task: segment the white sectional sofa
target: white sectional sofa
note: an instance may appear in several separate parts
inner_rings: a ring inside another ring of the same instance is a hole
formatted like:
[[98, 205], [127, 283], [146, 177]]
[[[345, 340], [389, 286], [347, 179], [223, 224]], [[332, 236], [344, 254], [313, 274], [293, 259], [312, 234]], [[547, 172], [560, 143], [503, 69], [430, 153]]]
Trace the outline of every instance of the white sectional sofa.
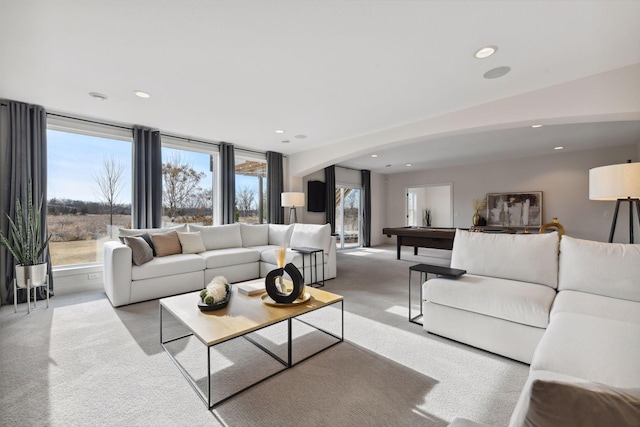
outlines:
[[[510, 420], [510, 426], [601, 425], [640, 425], [640, 245], [600, 243], [563, 236], [558, 249], [558, 235], [495, 235], [457, 230], [454, 242], [451, 267], [466, 269], [469, 273], [456, 280], [443, 278], [429, 280], [423, 284], [424, 329], [530, 364], [530, 375]], [[450, 426], [482, 425], [468, 420], [455, 419]], [[539, 283], [546, 276], [557, 276], [557, 286]], [[547, 287], [553, 291], [550, 301], [546, 290], [542, 291], [530, 284]], [[513, 277], [519, 265], [523, 267], [518, 277]], [[546, 325], [541, 320], [546, 309], [547, 315]], [[532, 334], [524, 332], [534, 327]], [[451, 294], [444, 298], [447, 288]], [[531, 283], [521, 282], [528, 277]]]
[[466, 274], [457, 279], [437, 278], [425, 282], [423, 286], [423, 322], [425, 330], [527, 363], [531, 362], [534, 351], [548, 326], [551, 307], [556, 294], [557, 282], [559, 237], [557, 233], [528, 235], [512, 234], [477, 233], [457, 229], [452, 252], [451, 268], [467, 270]]
[[[201, 289], [214, 277], [220, 275], [224, 276], [232, 283], [263, 277], [276, 266], [275, 251], [282, 243], [287, 246], [287, 262], [291, 262], [302, 271], [306, 283], [311, 283], [311, 264], [307, 254], [303, 268], [302, 254], [292, 251], [292, 247], [308, 247], [321, 248], [324, 253], [324, 266], [318, 255], [318, 271], [321, 280], [323, 267], [325, 279], [335, 278], [337, 274], [336, 261], [336, 239], [330, 233], [330, 225], [302, 224], [283, 225], [269, 224], [254, 225], [242, 224], [232, 224], [219, 226], [207, 226], [189, 225], [188, 231], [200, 234], [204, 248], [196, 253], [178, 253], [165, 256], [156, 256], [141, 265], [134, 265], [132, 248], [119, 241], [106, 242], [104, 246], [104, 271], [103, 276], [105, 293], [114, 307]], [[182, 233], [187, 232], [186, 225], [170, 229], [151, 229], [121, 230], [121, 238], [174, 232]]]

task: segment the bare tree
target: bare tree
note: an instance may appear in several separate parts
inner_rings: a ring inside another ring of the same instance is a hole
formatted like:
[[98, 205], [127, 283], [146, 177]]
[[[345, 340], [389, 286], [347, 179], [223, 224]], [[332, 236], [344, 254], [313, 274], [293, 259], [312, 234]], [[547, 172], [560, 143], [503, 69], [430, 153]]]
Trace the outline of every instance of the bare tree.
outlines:
[[167, 215], [174, 219], [178, 215], [183, 215], [188, 208], [197, 208], [198, 201], [202, 201], [202, 195], [203, 189], [199, 186], [200, 182], [206, 174], [193, 169], [190, 163], [182, 160], [180, 155], [176, 153], [162, 166], [163, 184], [163, 200], [167, 210]]
[[113, 219], [113, 215], [118, 205], [117, 200], [123, 188], [123, 184], [124, 165], [114, 157], [105, 155], [103, 158], [102, 170], [98, 173], [93, 173], [92, 176], [98, 187], [94, 192], [101, 201], [107, 206], [109, 215], [109, 237], [112, 238]]
[[256, 195], [256, 190], [249, 186], [241, 186], [236, 192], [236, 204], [238, 209], [241, 213], [241, 216], [246, 217], [248, 212], [253, 206]]

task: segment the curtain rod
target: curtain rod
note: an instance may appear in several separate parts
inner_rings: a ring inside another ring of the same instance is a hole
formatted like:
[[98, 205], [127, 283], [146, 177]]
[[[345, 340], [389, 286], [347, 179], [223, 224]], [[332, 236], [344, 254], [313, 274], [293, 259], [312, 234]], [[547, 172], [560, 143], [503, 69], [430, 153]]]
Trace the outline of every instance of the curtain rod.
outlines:
[[[47, 115], [68, 119], [89, 123], [113, 127], [115, 128], [127, 130], [133, 130], [132, 126], [127, 126], [119, 125], [108, 123], [87, 119], [65, 115], [56, 113], [47, 112]], [[207, 144], [215, 146], [219, 146], [219, 142], [205, 141], [194, 138], [186, 137], [165, 133], [160, 131], [161, 136], [165, 136], [171, 138], [179, 139], [190, 142], [195, 142]], [[254, 150], [238, 147], [236, 147], [235, 150], [264, 155], [266, 152], [262, 151]], [[9, 104], [2, 103], [2, 105], [7, 105]]]

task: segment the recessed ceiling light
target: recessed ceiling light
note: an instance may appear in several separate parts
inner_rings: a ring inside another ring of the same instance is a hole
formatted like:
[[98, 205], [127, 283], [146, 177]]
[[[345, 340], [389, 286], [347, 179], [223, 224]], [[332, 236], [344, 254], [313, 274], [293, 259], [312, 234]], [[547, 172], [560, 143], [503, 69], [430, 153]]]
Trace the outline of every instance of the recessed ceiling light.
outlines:
[[486, 79], [493, 79], [501, 77], [505, 75], [511, 71], [511, 68], [507, 66], [500, 66], [502, 67], [497, 67], [490, 70], [485, 73], [484, 73], [483, 77]]
[[539, 128], [543, 126], [542, 124], [534, 124], [536, 125], [531, 125], [532, 128]]
[[410, 163], [407, 163], [405, 166], [409, 167], [414, 166]]
[[106, 95], [95, 92], [90, 92], [89, 95], [95, 99], [101, 101], [105, 101], [109, 98]]
[[151, 97], [152, 96], [148, 93], [143, 91], [135, 91], [134, 94], [139, 97], [142, 98], [147, 99]]
[[376, 154], [372, 154], [371, 156], [372, 158], [376, 158], [379, 156]]
[[290, 143], [290, 140], [282, 140], [281, 143], [286, 144]]
[[557, 146], [553, 148], [555, 149], [553, 150], [561, 150], [565, 148], [562, 146]]
[[281, 129], [277, 129], [276, 128], [275, 133], [280, 134], [284, 134], [285, 132], [285, 130]]
[[301, 134], [297, 135], [295, 135], [295, 138], [300, 139], [306, 139], [307, 137], [307, 135]]
[[494, 54], [497, 50], [498, 48], [495, 46], [485, 46], [476, 51], [474, 55], [476, 59], [483, 59], [489, 57]]

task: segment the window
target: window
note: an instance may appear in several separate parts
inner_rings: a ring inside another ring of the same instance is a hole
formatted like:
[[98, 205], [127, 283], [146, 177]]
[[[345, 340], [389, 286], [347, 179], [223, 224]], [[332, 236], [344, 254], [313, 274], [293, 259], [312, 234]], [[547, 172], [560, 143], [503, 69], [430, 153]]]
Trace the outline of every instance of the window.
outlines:
[[102, 246], [105, 241], [118, 238], [118, 227], [131, 227], [131, 141], [49, 129], [47, 133], [48, 172], [47, 183], [48, 205], [47, 225], [52, 237], [50, 243], [50, 250], [53, 266], [84, 264], [102, 262]]
[[163, 225], [169, 225], [177, 223], [195, 223], [203, 225], [213, 225], [213, 161], [212, 154], [178, 147], [162, 145], [163, 208]]
[[242, 157], [236, 155], [235, 176], [236, 183], [235, 196], [236, 222], [251, 223], [265, 223], [267, 204], [266, 200], [267, 194], [266, 190], [267, 180], [266, 176], [267, 168], [267, 164], [265, 158], [256, 158]]

